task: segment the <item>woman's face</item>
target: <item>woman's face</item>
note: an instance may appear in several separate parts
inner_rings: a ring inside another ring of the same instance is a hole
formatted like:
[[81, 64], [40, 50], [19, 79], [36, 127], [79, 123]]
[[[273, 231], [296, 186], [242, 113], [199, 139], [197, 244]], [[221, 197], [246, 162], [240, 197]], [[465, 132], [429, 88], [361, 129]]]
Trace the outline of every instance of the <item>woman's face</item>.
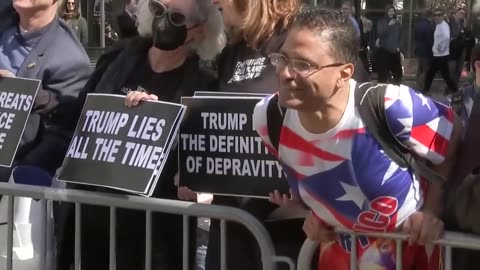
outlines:
[[230, 28], [237, 28], [239, 27], [242, 20], [241, 21], [241, 16], [238, 12], [234, 6], [234, 1], [248, 1], [246, 0], [213, 0], [213, 2], [219, 9], [222, 14], [223, 20], [224, 23], [227, 29]]
[[66, 4], [66, 8], [67, 12], [73, 12], [75, 10], [75, 6], [76, 4], [74, 0], [67, 0]]
[[395, 10], [393, 8], [389, 8], [387, 13], [389, 18], [392, 19], [394, 19], [395, 15]]

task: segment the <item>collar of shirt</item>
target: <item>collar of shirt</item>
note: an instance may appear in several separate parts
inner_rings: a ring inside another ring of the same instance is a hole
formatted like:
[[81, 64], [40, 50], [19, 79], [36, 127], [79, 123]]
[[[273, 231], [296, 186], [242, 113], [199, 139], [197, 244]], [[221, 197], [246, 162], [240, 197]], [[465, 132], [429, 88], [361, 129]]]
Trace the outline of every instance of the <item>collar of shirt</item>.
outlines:
[[26, 31], [19, 25], [18, 26], [17, 39], [18, 37], [22, 43], [23, 41], [26, 45], [34, 47], [42, 35], [48, 31], [53, 25], [57, 18], [56, 18], [53, 20], [45, 26], [35, 31], [30, 32]]

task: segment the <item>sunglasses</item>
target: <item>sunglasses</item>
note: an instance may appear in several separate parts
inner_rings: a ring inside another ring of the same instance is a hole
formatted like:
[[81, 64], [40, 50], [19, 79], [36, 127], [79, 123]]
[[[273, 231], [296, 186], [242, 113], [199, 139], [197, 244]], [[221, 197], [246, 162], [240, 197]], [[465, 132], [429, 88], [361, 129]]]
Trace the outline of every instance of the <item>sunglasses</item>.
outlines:
[[169, 10], [168, 7], [159, 0], [150, 0], [149, 5], [150, 12], [158, 16], [162, 17], [168, 15], [168, 17], [171, 23], [176, 26], [182, 26], [186, 24], [186, 16], [179, 12]]

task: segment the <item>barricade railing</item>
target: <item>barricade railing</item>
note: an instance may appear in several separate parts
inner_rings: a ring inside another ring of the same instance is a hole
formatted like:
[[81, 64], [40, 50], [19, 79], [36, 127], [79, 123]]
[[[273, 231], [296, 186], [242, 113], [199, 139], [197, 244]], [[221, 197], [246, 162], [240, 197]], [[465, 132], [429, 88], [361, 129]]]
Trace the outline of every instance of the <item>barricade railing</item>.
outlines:
[[[463, 233], [448, 231], [444, 233], [442, 238], [432, 243], [444, 247], [444, 270], [452, 270], [452, 248], [459, 248], [475, 250], [480, 250], [480, 236]], [[396, 258], [402, 258], [402, 243], [408, 239], [408, 235], [401, 233], [359, 233], [346, 230], [337, 229], [336, 233], [343, 233], [351, 235], [350, 239], [351, 243], [355, 243], [358, 236], [364, 236], [385, 239], [396, 240]], [[319, 243], [307, 239], [303, 245], [297, 262], [297, 269], [302, 270], [310, 270], [312, 267], [312, 263], [316, 252], [319, 252]], [[350, 261], [350, 270], [357, 270], [357, 244], [351, 244]], [[402, 260], [397, 260], [396, 266], [396, 270], [402, 270]]]
[[14, 198], [24, 198], [71, 203], [75, 204], [75, 235], [74, 270], [81, 270], [81, 205], [96, 205], [110, 208], [110, 236], [109, 261], [111, 270], [115, 269], [116, 255], [115, 245], [116, 209], [121, 208], [145, 211], [146, 215], [145, 270], [151, 270], [152, 238], [152, 213], [158, 212], [183, 216], [183, 270], [189, 270], [189, 217], [207, 217], [220, 220], [220, 232], [221, 236], [220, 245], [220, 264], [222, 270], [227, 269], [226, 245], [228, 240], [226, 236], [227, 222], [235, 222], [244, 226], [253, 234], [259, 245], [262, 263], [264, 270], [275, 270], [278, 263], [286, 263], [291, 270], [295, 269], [295, 264], [291, 258], [276, 256], [274, 246], [269, 234], [266, 229], [255, 217], [240, 209], [225, 206], [207, 205], [181, 201], [161, 199], [146, 198], [138, 196], [124, 196], [76, 190], [57, 189], [23, 185], [0, 183], [0, 194], [6, 197], [8, 202], [7, 221], [7, 253], [6, 270], [12, 270], [13, 256], [14, 210]]

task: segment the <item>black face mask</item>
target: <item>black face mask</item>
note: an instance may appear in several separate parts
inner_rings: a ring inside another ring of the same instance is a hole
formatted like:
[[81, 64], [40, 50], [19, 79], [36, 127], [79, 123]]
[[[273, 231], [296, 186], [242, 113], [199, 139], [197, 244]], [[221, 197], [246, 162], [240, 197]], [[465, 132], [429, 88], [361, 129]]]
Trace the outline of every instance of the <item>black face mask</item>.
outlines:
[[177, 49], [185, 43], [187, 35], [187, 29], [185, 24], [173, 24], [167, 13], [160, 16], [155, 14], [152, 27], [153, 39], [153, 45], [157, 48], [163, 50], [169, 51]]

